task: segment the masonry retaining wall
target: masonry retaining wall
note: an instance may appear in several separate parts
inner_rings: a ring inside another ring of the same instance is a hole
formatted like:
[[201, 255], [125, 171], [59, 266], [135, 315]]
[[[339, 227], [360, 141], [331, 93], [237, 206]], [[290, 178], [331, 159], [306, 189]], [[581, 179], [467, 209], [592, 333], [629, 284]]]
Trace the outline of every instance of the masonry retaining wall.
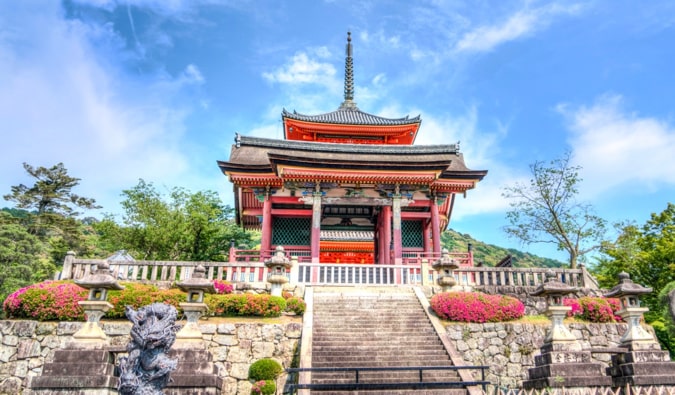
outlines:
[[[484, 324], [450, 324], [446, 326], [447, 336], [456, 349], [463, 358], [467, 365], [486, 365], [491, 366], [486, 378], [494, 384], [503, 388], [517, 388], [528, 376], [528, 368], [534, 367], [534, 357], [540, 354], [539, 350], [543, 343], [546, 332], [550, 327], [550, 323], [534, 324], [512, 323], [486, 323]], [[598, 324], [572, 323], [567, 326], [580, 342], [584, 349], [597, 349], [618, 347], [620, 338], [627, 328], [627, 324]], [[606, 368], [611, 360], [611, 354], [600, 352], [592, 352], [592, 358], [594, 362], [600, 362]]]
[[[224, 395], [249, 395], [251, 386], [247, 378], [249, 365], [260, 358], [272, 358], [280, 362], [284, 368], [290, 367], [302, 330], [302, 324], [298, 322], [290, 323], [225, 323], [217, 324], [205, 323], [200, 325], [204, 338], [225, 383]], [[82, 322], [47, 322], [3, 320], [0, 324], [0, 394], [19, 394], [26, 388], [31, 377], [40, 375], [45, 362], [50, 362], [56, 349], [62, 348], [72, 340], [72, 335], [82, 326]], [[131, 323], [125, 322], [102, 322], [102, 328], [111, 340], [111, 345], [119, 349], [128, 343]]]

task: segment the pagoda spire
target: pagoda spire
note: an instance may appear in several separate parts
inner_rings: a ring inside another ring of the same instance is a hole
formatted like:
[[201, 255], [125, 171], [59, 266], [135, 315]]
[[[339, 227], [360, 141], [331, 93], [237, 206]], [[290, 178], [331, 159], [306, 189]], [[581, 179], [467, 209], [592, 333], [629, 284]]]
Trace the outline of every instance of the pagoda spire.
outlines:
[[354, 97], [354, 89], [353, 66], [352, 50], [351, 39], [351, 32], [348, 32], [347, 42], [346, 49], [345, 72], [344, 93], [344, 100], [339, 109], [354, 109], [358, 110], [355, 102], [353, 101]]

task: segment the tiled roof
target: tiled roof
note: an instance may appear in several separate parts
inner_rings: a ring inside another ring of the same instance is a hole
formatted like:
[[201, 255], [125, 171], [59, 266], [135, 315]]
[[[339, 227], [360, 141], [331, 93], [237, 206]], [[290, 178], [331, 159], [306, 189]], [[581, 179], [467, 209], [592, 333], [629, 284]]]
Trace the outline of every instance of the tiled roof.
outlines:
[[302, 121], [321, 123], [357, 125], [379, 125], [383, 126], [402, 125], [412, 124], [422, 122], [419, 115], [413, 118], [407, 117], [394, 119], [382, 117], [366, 113], [355, 107], [342, 107], [335, 111], [323, 114], [315, 115], [308, 115], [300, 114], [294, 111], [292, 113], [283, 109], [282, 118], [287, 118]]
[[357, 241], [372, 241], [374, 238], [374, 231], [358, 231], [336, 230], [320, 230], [320, 240], [344, 241], [348, 240]]

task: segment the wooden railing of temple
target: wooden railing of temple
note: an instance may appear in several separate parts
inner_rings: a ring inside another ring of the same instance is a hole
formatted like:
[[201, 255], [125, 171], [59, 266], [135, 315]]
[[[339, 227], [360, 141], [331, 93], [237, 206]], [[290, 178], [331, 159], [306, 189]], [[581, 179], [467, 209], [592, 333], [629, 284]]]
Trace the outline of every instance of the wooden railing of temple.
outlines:
[[[419, 263], [412, 259], [401, 265], [359, 264], [339, 264], [311, 263], [304, 259], [298, 259], [298, 263], [293, 266], [289, 275], [291, 284], [321, 285], [325, 284], [358, 285], [431, 285], [436, 283], [438, 275], [431, 267], [431, 261], [423, 258]], [[202, 264], [206, 269], [206, 275], [208, 279], [248, 283], [260, 283], [266, 280], [268, 273], [262, 260], [243, 260], [234, 262], [145, 261], [108, 261], [113, 275], [121, 281], [177, 282], [189, 278], [197, 265]], [[536, 287], [544, 281], [546, 272], [552, 269], [560, 281], [575, 287], [598, 289], [597, 283], [585, 268], [574, 269], [471, 267], [461, 267], [454, 273], [459, 285], [475, 286], [523, 286]], [[66, 256], [60, 279], [80, 279], [90, 273], [93, 266], [103, 261], [96, 259], [79, 259], [70, 253]]]

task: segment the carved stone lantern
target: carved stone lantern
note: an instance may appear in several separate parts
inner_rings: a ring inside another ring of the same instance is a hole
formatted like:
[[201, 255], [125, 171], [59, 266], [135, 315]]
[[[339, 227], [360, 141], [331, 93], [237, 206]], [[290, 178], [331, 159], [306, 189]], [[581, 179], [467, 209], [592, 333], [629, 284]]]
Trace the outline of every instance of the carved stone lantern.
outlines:
[[558, 280], [556, 274], [550, 270], [546, 272], [546, 278], [545, 282], [539, 285], [531, 295], [545, 297], [547, 305], [546, 313], [552, 322], [552, 326], [550, 331], [544, 341], [544, 344], [554, 345], [559, 349], [563, 348], [567, 351], [581, 351], [581, 346], [575, 337], [562, 322], [572, 307], [563, 305], [563, 296], [576, 292], [578, 288], [572, 287]]
[[176, 338], [179, 342], [184, 341], [188, 341], [193, 342], [198, 341], [202, 341], [202, 333], [198, 325], [198, 321], [202, 314], [207, 310], [207, 306], [204, 302], [204, 293], [214, 293], [215, 289], [212, 281], [208, 280], [205, 275], [206, 270], [203, 265], [199, 264], [195, 269], [191, 277], [183, 282], [177, 283], [177, 286], [187, 294], [186, 302], [180, 303], [180, 307], [182, 308], [187, 319], [186, 325], [176, 334]]
[[74, 339], [81, 342], [95, 342], [106, 341], [107, 337], [101, 328], [98, 323], [103, 316], [113, 305], [107, 302], [107, 294], [108, 290], [120, 290], [124, 289], [111, 274], [109, 263], [106, 261], [102, 261], [95, 266], [94, 270], [80, 280], [75, 280], [75, 283], [81, 287], [89, 290], [88, 300], [78, 302], [85, 312], [87, 321], [83, 327], [73, 335]]
[[451, 258], [448, 250], [444, 248], [442, 251], [442, 256], [439, 260], [432, 264], [432, 268], [438, 273], [438, 277], [437, 282], [444, 292], [450, 292], [457, 284], [453, 271], [459, 268], [459, 265], [455, 259]]
[[267, 281], [271, 284], [271, 290], [270, 292], [272, 296], [282, 296], [283, 285], [289, 281], [288, 275], [292, 266], [291, 260], [286, 255], [283, 246], [277, 246], [274, 255], [268, 260], [264, 262], [265, 265], [268, 269]]
[[628, 328], [620, 340], [621, 347], [627, 347], [631, 350], [654, 349], [660, 349], [654, 337], [640, 325], [643, 314], [649, 310], [647, 307], [640, 307], [639, 295], [651, 293], [653, 288], [647, 288], [633, 282], [630, 278], [629, 273], [623, 272], [618, 274], [619, 279], [619, 283], [608, 292], [604, 297], [614, 297], [620, 299], [621, 309], [617, 312], [628, 324]]

